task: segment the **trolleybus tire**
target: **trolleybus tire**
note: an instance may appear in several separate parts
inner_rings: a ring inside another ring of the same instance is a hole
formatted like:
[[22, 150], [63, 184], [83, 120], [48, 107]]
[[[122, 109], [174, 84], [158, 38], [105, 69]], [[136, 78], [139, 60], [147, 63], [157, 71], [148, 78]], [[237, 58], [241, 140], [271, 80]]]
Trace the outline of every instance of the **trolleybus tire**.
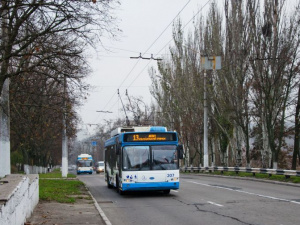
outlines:
[[107, 172], [106, 175], [107, 180], [106, 178], [107, 184], [107, 186], [110, 190], [113, 186], [109, 183], [109, 177]]
[[118, 188], [117, 191], [120, 195], [124, 195], [125, 192], [121, 190]]
[[168, 194], [170, 193], [170, 189], [166, 189], [168, 190], [163, 190], [163, 193], [167, 195]]
[[124, 193], [124, 191], [120, 190], [119, 179], [117, 175], [116, 178], [117, 192], [121, 195], [125, 194]]

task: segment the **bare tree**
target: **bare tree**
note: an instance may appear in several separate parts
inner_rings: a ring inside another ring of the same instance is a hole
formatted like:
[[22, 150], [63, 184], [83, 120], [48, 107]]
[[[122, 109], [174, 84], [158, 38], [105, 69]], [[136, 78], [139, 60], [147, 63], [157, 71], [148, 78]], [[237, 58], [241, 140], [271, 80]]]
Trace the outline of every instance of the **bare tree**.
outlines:
[[[202, 156], [202, 126], [203, 78], [199, 65], [200, 55], [222, 55], [222, 70], [211, 73], [207, 71], [209, 79], [209, 100], [210, 112], [209, 129], [212, 159], [219, 153], [222, 165], [243, 165], [250, 166], [252, 156], [257, 158], [257, 154], [251, 154], [250, 138], [256, 138], [254, 144], [263, 162], [270, 155], [268, 166], [273, 162], [275, 169], [282, 150], [288, 148], [284, 139], [291, 134], [292, 127], [288, 120], [294, 115], [293, 110], [296, 106], [296, 92], [299, 82], [298, 74], [299, 30], [299, 10], [285, 15], [285, 1], [275, 1], [267, 0], [263, 2], [250, 0], [238, 1], [232, 1], [226, 0], [223, 18], [218, 9], [216, 2], [212, 2], [208, 16], [206, 20], [200, 17], [194, 33], [188, 33], [185, 40], [180, 22], [175, 25], [173, 37], [175, 46], [170, 47], [170, 56], [158, 63], [158, 74], [153, 70], [149, 73], [152, 79], [152, 94], [155, 98], [161, 115], [161, 122], [173, 127], [179, 131], [187, 150], [186, 156], [188, 164], [201, 162]], [[296, 128], [296, 136], [298, 132]]]
[[[35, 71], [42, 68], [46, 63], [48, 67], [52, 64], [52, 70], [56, 70], [56, 72], [64, 72], [60, 75], [64, 76], [68, 69], [56, 68], [55, 58], [60, 61], [61, 55], [80, 56], [85, 46], [89, 45], [94, 45], [100, 41], [102, 36], [106, 34], [114, 36], [117, 31], [117, 26], [111, 26], [114, 20], [111, 11], [117, 1], [110, 1], [102, 0], [96, 1], [76, 0], [78, 1], [58, 0], [47, 1], [39, 0], [32, 0], [28, 1], [22, 0], [14, 1], [10, 0], [8, 1], [1, 1], [0, 9], [1, 21], [0, 66], [0, 83], [1, 103], [2, 107], [0, 107], [1, 126], [0, 139], [1, 149], [7, 149], [4, 151], [9, 151], [9, 135], [7, 135], [9, 128], [6, 124], [9, 123], [9, 109], [4, 105], [8, 105], [8, 95], [2, 91], [4, 83], [7, 83], [7, 79], [19, 76], [30, 71]], [[59, 45], [55, 42], [53, 38], [57, 38], [57, 40], [68, 40], [69, 49], [62, 52]], [[78, 44], [78, 41], [81, 42], [82, 49], [69, 47], [71, 42]], [[7, 93], [8, 89], [6, 86], [5, 90]], [[7, 170], [4, 174], [10, 173]], [[56, 43], [52, 47], [51, 43]], [[2, 130], [4, 126], [6, 131]], [[43, 69], [39, 72], [43, 73]]]
[[165, 57], [162, 61], [158, 63], [158, 70], [159, 74], [157, 76], [156, 71], [151, 71], [152, 87], [151, 93], [157, 101], [158, 105], [158, 114], [156, 117], [161, 119], [162, 124], [179, 133], [181, 141], [185, 146], [185, 164], [188, 165], [193, 164], [198, 166], [201, 162], [202, 155], [201, 148], [202, 117], [199, 117], [199, 112], [203, 107], [199, 99], [201, 90], [199, 90], [201, 81], [200, 72], [200, 63], [198, 51], [197, 52], [199, 36], [193, 38], [193, 34], [189, 34], [187, 42], [183, 40], [183, 35], [181, 21], [179, 20], [174, 24], [173, 35], [175, 46], [170, 48], [170, 57]]
[[[81, 51], [74, 42], [68, 43], [66, 39], [54, 38], [50, 44], [45, 43], [39, 50], [42, 56], [46, 56], [42, 64], [37, 66], [29, 72], [26, 68], [36, 61], [35, 57], [29, 56], [24, 59], [22, 65], [17, 66], [25, 72], [17, 76], [11, 78], [11, 114], [12, 151], [22, 151], [24, 163], [29, 163], [33, 162], [37, 165], [41, 165], [45, 166], [49, 163], [50, 159], [58, 161], [57, 159], [62, 155], [52, 150], [61, 148], [53, 144], [61, 144], [62, 117], [64, 109], [66, 110], [67, 120], [67, 131], [69, 139], [76, 135], [76, 123], [77, 119], [75, 111], [75, 108], [79, 103], [80, 96], [83, 94], [81, 89], [84, 87], [82, 80], [89, 71], [86, 65], [84, 58], [77, 54]], [[68, 90], [64, 94], [64, 80], [63, 76], [68, 76]], [[57, 55], [56, 49], [61, 49]], [[66, 102], [66, 107], [61, 103]], [[76, 55], [71, 53], [76, 51]]]
[[251, 30], [251, 34], [254, 40], [254, 46], [252, 54], [251, 66], [253, 73], [253, 86], [252, 92], [254, 97], [253, 101], [259, 112], [263, 135], [272, 154], [272, 158], [273, 168], [277, 168], [279, 154], [285, 137], [288, 114], [287, 110], [291, 99], [291, 95], [294, 85], [296, 74], [293, 69], [297, 63], [297, 53], [299, 46], [299, 42], [297, 33], [299, 33], [299, 26], [294, 21], [296, 13], [290, 13], [290, 19], [287, 21], [284, 11], [284, 1], [265, 1], [264, 10], [265, 12], [263, 17], [254, 12], [258, 12], [253, 6], [251, 1], [247, 3], [252, 7], [250, 14], [252, 25], [255, 29]]

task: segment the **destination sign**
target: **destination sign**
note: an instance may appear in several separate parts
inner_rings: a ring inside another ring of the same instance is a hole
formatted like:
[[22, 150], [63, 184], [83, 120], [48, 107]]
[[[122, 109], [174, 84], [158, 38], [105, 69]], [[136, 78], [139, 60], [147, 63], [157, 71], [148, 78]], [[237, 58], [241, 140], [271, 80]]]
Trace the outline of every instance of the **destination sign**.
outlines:
[[141, 142], [158, 141], [176, 141], [176, 134], [174, 133], [136, 133], [132, 134], [124, 134], [124, 142]]

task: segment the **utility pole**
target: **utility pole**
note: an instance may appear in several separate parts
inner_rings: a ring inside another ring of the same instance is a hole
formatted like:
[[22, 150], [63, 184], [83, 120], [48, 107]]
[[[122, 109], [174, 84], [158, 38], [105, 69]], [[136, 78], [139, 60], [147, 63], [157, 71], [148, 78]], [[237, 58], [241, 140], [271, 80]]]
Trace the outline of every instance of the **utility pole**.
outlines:
[[62, 132], [62, 177], [67, 177], [68, 173], [68, 147], [67, 142], [66, 125], [66, 77], [64, 74], [64, 85], [63, 102], [63, 112], [62, 127], [63, 125]]
[[204, 115], [203, 119], [204, 127], [204, 167], [208, 167], [209, 166], [208, 153], [208, 117], [207, 113], [208, 109], [207, 104], [207, 97], [206, 80], [206, 70], [204, 70]]
[[[2, 89], [2, 92], [0, 89], [0, 177], [3, 177], [7, 175], [11, 174], [11, 170], [10, 143], [10, 120], [9, 97], [9, 78], [5, 79]], [[7, 30], [8, 22], [8, 10], [7, 1], [1, 0], [1, 4], [3, 9], [1, 15], [2, 20], [1, 22], [0, 33], [2, 38], [0, 39], [2, 52], [5, 58], [6, 54], [5, 49], [6, 51], [6, 46], [8, 42]], [[1, 71], [7, 71], [8, 65], [8, 58], [3, 60], [1, 67], [5, 68]], [[0, 74], [3, 76], [5, 74]]]
[[207, 95], [206, 78], [207, 80], [206, 70], [217, 70], [221, 69], [221, 57], [219, 56], [207, 57], [209, 56], [205, 56], [201, 57], [201, 64], [204, 68], [204, 115], [203, 119], [204, 127], [204, 152], [204, 167], [208, 167], [209, 166], [208, 153], [208, 112], [207, 99]]
[[99, 161], [98, 158], [98, 154], [96, 154], [97, 150], [96, 152], [97, 148], [97, 140], [93, 140], [92, 138], [91, 142], [92, 148], [92, 152], [93, 160], [96, 161], [94, 162]]

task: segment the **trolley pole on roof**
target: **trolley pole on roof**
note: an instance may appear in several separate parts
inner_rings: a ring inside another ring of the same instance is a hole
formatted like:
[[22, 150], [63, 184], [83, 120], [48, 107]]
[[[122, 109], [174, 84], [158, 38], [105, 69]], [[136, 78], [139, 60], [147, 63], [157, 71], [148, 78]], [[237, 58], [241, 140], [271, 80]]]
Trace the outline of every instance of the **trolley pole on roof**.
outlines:
[[207, 97], [207, 92], [206, 81], [207, 77], [206, 70], [217, 70], [221, 69], [221, 57], [219, 56], [214, 56], [210, 57], [206, 56], [202, 56], [201, 59], [201, 64], [204, 68], [204, 114], [203, 118], [204, 128], [204, 147], [204, 167], [208, 167], [209, 166], [208, 149], [208, 116]]
[[[122, 104], [123, 108], [126, 118], [126, 125], [129, 126], [130, 126], [130, 123], [127, 115], [126, 110], [122, 101], [122, 99], [119, 92], [119, 88], [118, 90], [118, 94]], [[127, 93], [127, 90], [126, 91]]]

